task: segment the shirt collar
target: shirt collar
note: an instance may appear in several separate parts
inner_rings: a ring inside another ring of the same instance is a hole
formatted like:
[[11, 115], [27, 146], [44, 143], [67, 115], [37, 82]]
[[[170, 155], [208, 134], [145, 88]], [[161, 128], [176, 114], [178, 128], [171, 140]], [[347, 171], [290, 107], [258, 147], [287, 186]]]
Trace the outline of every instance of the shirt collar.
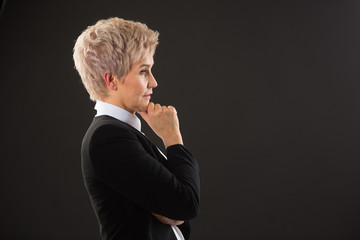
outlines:
[[99, 116], [106, 115], [113, 117], [130, 125], [139, 131], [141, 131], [141, 123], [140, 119], [136, 116], [121, 108], [112, 104], [104, 102], [97, 100], [94, 108], [98, 111], [95, 117]]

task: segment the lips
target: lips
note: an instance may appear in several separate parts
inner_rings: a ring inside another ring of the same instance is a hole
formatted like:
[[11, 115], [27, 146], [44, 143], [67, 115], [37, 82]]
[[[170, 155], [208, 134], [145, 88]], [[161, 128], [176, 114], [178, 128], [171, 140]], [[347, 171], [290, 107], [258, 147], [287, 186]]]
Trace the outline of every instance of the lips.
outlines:
[[146, 98], [149, 98], [150, 100], [152, 93], [149, 94], [143, 96]]

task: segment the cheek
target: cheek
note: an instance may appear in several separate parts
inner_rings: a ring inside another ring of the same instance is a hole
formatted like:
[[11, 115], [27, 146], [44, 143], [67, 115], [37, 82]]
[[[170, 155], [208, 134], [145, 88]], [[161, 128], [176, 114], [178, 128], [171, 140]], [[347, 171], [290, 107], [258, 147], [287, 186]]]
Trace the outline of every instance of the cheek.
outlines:
[[139, 84], [137, 90], [138, 88], [138, 93], [142, 95], [144, 95], [146, 93], [147, 89], [147, 85], [143, 84]]

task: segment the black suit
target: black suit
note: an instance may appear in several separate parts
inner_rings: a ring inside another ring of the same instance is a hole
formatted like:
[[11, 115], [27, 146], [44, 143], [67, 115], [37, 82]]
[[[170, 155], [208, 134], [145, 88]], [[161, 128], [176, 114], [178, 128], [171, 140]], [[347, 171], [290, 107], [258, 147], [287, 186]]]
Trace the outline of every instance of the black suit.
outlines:
[[161, 223], [152, 215], [153, 212], [176, 220], [186, 220], [183, 225], [178, 226], [183, 234], [185, 239], [189, 239], [190, 229], [188, 220], [193, 218], [198, 214], [200, 192], [199, 171], [198, 164], [189, 152], [181, 145], [173, 145], [167, 148], [167, 161], [154, 145], [140, 132], [131, 126], [110, 116], [100, 116], [94, 118], [83, 140], [82, 147], [82, 167], [85, 185], [100, 225], [100, 233], [104, 240], [126, 239], [143, 240], [147, 239], [160, 240], [171, 240], [176, 238], [171, 227]]

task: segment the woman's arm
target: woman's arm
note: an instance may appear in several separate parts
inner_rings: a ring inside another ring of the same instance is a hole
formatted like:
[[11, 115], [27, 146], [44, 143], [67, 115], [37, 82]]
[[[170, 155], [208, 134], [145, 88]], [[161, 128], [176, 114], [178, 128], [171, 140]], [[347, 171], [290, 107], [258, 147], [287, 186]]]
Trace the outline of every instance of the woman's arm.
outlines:
[[[157, 135], [162, 139], [166, 148], [172, 145], [179, 144], [183, 144], [182, 138], [179, 127], [179, 121], [177, 116], [177, 112], [175, 108], [171, 106], [167, 107], [159, 104], [149, 103], [147, 110], [147, 112], [140, 112], [140, 114], [143, 118]], [[184, 223], [184, 221], [170, 219], [164, 216], [153, 213], [153, 214], [158, 220], [164, 224], [173, 225], [180, 225]]]

